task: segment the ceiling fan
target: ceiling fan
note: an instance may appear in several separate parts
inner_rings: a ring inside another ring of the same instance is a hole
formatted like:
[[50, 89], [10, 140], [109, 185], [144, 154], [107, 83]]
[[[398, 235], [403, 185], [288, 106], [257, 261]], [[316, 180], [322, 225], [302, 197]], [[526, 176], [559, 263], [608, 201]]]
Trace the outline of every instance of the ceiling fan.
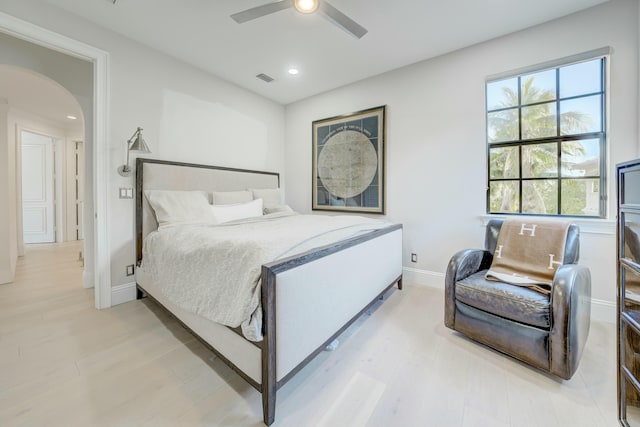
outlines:
[[286, 9], [293, 8], [299, 12], [305, 14], [309, 14], [318, 11], [329, 20], [336, 25], [350, 34], [359, 39], [363, 37], [368, 31], [363, 27], [330, 4], [324, 0], [281, 0], [254, 7], [234, 14], [230, 17], [240, 24], [254, 19]]

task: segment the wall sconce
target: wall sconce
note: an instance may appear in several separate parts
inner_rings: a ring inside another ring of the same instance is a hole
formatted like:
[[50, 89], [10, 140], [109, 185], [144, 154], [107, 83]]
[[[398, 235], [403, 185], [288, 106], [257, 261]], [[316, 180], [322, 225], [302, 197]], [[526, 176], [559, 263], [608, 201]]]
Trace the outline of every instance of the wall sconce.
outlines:
[[127, 142], [127, 148], [126, 163], [118, 168], [118, 172], [121, 176], [126, 177], [131, 175], [132, 170], [129, 166], [129, 152], [146, 153], [151, 153], [151, 152], [146, 143], [142, 137], [142, 128], [139, 126], [132, 136]]

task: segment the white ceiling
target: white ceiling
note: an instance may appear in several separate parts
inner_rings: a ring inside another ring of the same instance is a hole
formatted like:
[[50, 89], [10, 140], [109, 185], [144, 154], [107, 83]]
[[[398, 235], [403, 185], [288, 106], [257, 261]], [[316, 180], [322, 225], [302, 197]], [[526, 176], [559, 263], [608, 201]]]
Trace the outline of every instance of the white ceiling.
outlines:
[[[5, 65], [0, 65], [0, 103], [6, 100], [9, 106], [20, 111], [27, 112], [45, 119], [55, 126], [68, 131], [80, 130], [83, 125], [83, 117], [81, 108], [74, 96], [56, 82], [44, 76], [26, 69]], [[76, 116], [76, 120], [67, 119], [67, 115]]]
[[[282, 104], [286, 104], [378, 74], [551, 20], [602, 3], [608, 0], [330, 0], [331, 4], [370, 31], [360, 41], [344, 32], [320, 15], [302, 15], [291, 8], [238, 25], [229, 15], [273, 0], [118, 0], [114, 5], [112, 0], [45, 0], [50, 3], [102, 26], [161, 51]], [[254, 76], [260, 73], [268, 74], [276, 80], [267, 84]], [[286, 71], [294, 65], [300, 69], [300, 75], [290, 77]]]

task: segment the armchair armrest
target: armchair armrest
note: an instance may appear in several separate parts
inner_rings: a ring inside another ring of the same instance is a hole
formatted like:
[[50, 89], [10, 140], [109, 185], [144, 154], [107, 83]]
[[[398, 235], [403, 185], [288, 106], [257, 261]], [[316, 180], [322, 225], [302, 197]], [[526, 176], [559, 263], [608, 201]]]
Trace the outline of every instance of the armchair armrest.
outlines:
[[551, 306], [553, 322], [551, 326], [550, 343], [550, 372], [565, 379], [569, 379], [575, 372], [588, 336], [590, 325], [591, 301], [591, 279], [589, 269], [583, 266], [572, 264], [566, 264], [559, 267], [555, 274], [551, 292]]
[[455, 283], [477, 272], [490, 267], [493, 257], [491, 253], [482, 249], [467, 249], [458, 252], [451, 258], [448, 264], [445, 279], [445, 325], [453, 330], [455, 318]]

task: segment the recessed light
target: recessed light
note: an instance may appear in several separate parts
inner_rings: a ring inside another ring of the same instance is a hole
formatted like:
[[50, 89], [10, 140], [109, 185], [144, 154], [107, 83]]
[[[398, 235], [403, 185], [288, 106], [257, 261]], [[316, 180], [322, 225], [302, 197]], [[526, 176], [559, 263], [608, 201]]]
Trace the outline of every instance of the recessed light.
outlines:
[[71, 120], [76, 120], [77, 118], [76, 116], [72, 115], [68, 115], [65, 117]]
[[299, 74], [299, 70], [296, 68], [290, 68], [288, 71], [289, 74], [291, 75], [295, 75]]

